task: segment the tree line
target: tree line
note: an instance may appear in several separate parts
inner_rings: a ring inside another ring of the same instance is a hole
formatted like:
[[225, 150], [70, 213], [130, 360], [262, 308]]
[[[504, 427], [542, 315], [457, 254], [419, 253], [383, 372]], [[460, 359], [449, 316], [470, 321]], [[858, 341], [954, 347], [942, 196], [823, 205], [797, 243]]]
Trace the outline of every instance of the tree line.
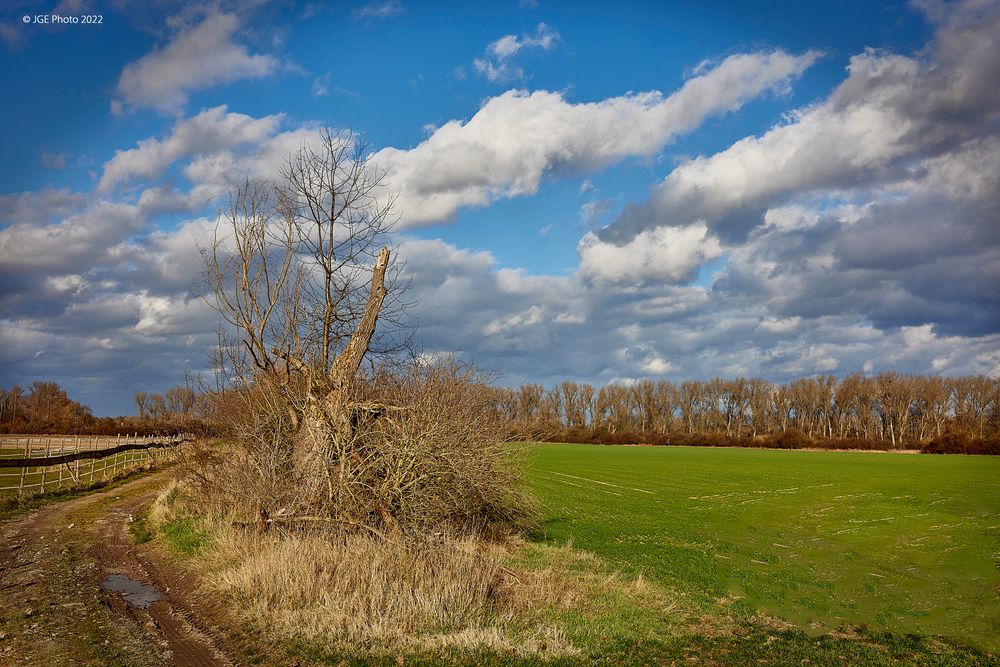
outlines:
[[89, 407], [72, 399], [56, 382], [36, 381], [27, 386], [15, 385], [9, 389], [0, 388], [0, 433], [62, 434], [111, 435], [122, 433], [137, 433], [141, 435], [160, 435], [186, 431], [204, 433], [209, 431], [208, 422], [210, 417], [205, 395], [197, 391], [188, 383], [171, 387], [162, 394], [143, 392], [135, 394], [136, 416], [95, 417]]
[[929, 451], [972, 451], [1000, 449], [1000, 379], [978, 376], [952, 378], [884, 372], [874, 376], [855, 374], [839, 379], [831, 375], [802, 378], [783, 384], [752, 378], [689, 380], [678, 383], [644, 380], [629, 385], [615, 384], [599, 387], [567, 381], [550, 388], [536, 383], [495, 391], [494, 408], [528, 438], [579, 442], [683, 444], [881, 449], [923, 448]]
[[[677, 444], [728, 446], [815, 447], [862, 449], [919, 449], [945, 452], [1000, 453], [1000, 379], [978, 376], [948, 378], [884, 372], [874, 376], [856, 374], [840, 379], [830, 375], [802, 378], [783, 384], [753, 378], [689, 380], [678, 383], [644, 380], [629, 385], [612, 384], [601, 387], [569, 381], [547, 388], [539, 384], [525, 384], [515, 388], [488, 388], [495, 412], [526, 439], [578, 442]], [[134, 395], [136, 416], [95, 417], [89, 407], [71, 399], [57, 383], [37, 380], [27, 387], [0, 388], [0, 433], [114, 434], [119, 433], [161, 434], [181, 430], [209, 432], [218, 407], [188, 382], [174, 386], [161, 393], [139, 392]]]

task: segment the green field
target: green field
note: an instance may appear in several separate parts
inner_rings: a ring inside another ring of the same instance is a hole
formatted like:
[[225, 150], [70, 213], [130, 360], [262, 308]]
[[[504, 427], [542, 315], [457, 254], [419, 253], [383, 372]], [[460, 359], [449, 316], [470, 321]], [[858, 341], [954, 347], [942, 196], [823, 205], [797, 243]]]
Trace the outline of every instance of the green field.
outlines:
[[793, 622], [810, 633], [820, 634], [842, 627], [864, 625], [873, 631], [941, 635], [996, 653], [1000, 643], [1000, 458], [955, 456], [666, 447], [607, 447], [587, 445], [538, 445], [530, 452], [528, 479], [541, 504], [543, 515], [542, 539], [559, 545], [568, 542], [627, 572], [641, 571], [709, 611], [723, 600]]

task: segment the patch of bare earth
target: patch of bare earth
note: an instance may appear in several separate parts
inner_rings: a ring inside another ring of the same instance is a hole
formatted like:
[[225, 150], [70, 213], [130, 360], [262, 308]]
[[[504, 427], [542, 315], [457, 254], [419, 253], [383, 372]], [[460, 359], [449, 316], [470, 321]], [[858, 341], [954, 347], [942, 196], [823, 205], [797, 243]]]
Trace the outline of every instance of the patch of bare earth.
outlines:
[[[152, 545], [134, 545], [127, 529], [128, 520], [147, 506], [169, 477], [169, 472], [161, 472], [109, 489], [39, 509], [0, 525], [0, 665], [182, 665], [201, 666], [232, 665], [233, 648], [223, 640], [222, 614], [199, 596], [192, 580], [168, 563]], [[136, 606], [119, 593], [101, 587], [114, 575], [113, 581], [132, 581], [158, 593]]]

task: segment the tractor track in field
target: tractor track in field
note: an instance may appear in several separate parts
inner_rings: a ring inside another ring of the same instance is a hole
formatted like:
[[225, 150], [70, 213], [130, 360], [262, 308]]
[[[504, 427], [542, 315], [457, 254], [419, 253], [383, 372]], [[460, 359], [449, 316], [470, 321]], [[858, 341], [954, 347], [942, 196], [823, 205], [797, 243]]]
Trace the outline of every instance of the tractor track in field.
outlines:
[[[155, 545], [134, 545], [127, 523], [148, 506], [170, 476], [170, 471], [161, 471], [124, 484], [45, 507], [0, 524], [0, 665], [179, 665], [205, 667], [237, 664], [225, 639], [225, 614], [199, 594], [194, 580], [166, 559]], [[119, 575], [115, 581], [130, 581], [152, 587], [160, 596], [148, 604], [137, 606], [118, 593], [104, 589], [110, 575]]]

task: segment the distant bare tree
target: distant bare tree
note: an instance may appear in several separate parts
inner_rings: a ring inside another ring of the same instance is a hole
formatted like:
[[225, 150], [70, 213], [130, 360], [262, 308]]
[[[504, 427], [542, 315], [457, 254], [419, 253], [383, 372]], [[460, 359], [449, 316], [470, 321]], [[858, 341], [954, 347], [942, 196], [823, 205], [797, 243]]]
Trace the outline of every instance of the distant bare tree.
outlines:
[[563, 393], [563, 400], [565, 419], [566, 424], [571, 428], [582, 428], [586, 426], [588, 409], [588, 399], [584, 394], [582, 388], [575, 382], [563, 382], [560, 387]]
[[908, 378], [893, 372], [887, 371], [879, 374], [875, 379], [879, 390], [879, 399], [878, 406], [883, 424], [883, 432], [888, 431], [891, 444], [894, 449], [905, 438], [909, 425], [910, 407], [914, 392], [913, 382]]
[[774, 388], [766, 381], [757, 378], [753, 378], [748, 381], [748, 398], [747, 408], [750, 414], [749, 421], [752, 436], [755, 437], [761, 434], [769, 432], [771, 423], [770, 419], [771, 413], [770, 405]]
[[661, 380], [655, 384], [652, 402], [653, 406], [652, 421], [652, 431], [657, 432], [666, 432], [672, 429], [675, 415], [676, 399], [676, 389], [672, 382]]
[[682, 383], [678, 392], [678, 402], [682, 419], [685, 425], [686, 432], [693, 435], [698, 429], [699, 425], [697, 419], [701, 397], [701, 383], [696, 381], [687, 380]]
[[146, 392], [138, 392], [134, 394], [134, 400], [137, 411], [137, 416], [141, 419], [145, 419], [149, 408], [149, 394]]
[[0, 421], [12, 421], [23, 411], [24, 393], [23, 387], [19, 385], [14, 385], [9, 391], [0, 389]]
[[593, 386], [589, 384], [584, 384], [580, 386], [580, 396], [584, 411], [584, 423], [593, 426], [595, 425], [595, 390]]

